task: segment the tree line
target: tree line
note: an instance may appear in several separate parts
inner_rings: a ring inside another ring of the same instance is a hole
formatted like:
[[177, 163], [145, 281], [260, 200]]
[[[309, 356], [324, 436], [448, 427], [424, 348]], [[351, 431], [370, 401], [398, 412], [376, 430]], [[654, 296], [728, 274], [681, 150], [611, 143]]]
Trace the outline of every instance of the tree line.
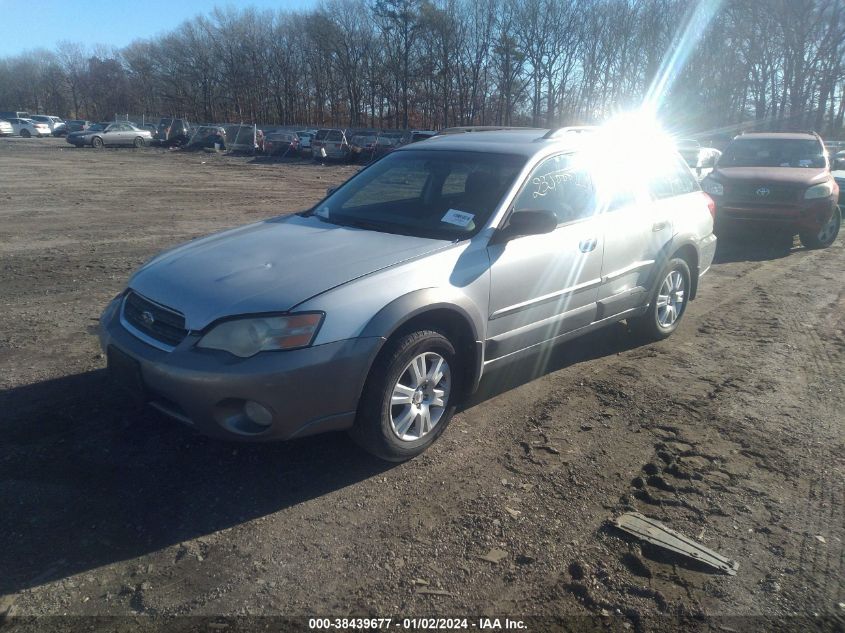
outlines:
[[0, 59], [0, 109], [17, 109], [94, 120], [110, 120], [118, 113], [178, 115], [200, 122], [234, 122], [429, 129], [460, 125], [551, 125], [592, 123], [650, 100], [674, 129], [701, 132], [753, 127], [760, 129], [814, 129], [828, 136], [841, 137], [845, 104], [845, 4], [840, 0], [325, 0], [314, 9], [301, 12], [219, 8], [189, 20], [156, 38], [138, 40], [121, 49], [63, 41], [52, 50], [38, 50]]

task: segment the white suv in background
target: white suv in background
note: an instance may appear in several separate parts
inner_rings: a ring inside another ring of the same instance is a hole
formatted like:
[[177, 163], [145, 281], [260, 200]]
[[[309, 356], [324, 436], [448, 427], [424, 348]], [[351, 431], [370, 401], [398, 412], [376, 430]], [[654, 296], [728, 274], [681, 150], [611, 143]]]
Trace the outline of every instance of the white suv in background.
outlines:
[[5, 136], [14, 134], [14, 130], [12, 126], [8, 121], [4, 119], [0, 119], [0, 136]]

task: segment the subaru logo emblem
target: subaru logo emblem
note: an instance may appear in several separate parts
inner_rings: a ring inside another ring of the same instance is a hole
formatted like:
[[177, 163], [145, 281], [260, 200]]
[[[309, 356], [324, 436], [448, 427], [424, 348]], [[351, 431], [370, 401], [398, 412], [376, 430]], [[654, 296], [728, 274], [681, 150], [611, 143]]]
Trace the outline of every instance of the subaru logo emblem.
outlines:
[[146, 326], [150, 327], [155, 323], [155, 319], [152, 313], [148, 311], [141, 312], [141, 319]]
[[765, 187], [761, 187], [756, 190], [756, 195], [760, 197], [765, 197], [769, 196], [771, 190]]

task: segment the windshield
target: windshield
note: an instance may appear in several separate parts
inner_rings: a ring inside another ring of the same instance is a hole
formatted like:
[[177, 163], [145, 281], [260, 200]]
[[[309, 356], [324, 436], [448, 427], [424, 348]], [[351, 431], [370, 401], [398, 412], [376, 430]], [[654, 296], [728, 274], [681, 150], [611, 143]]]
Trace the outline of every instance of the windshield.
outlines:
[[826, 164], [821, 143], [814, 140], [792, 139], [747, 139], [736, 140], [729, 144], [718, 163], [720, 167], [791, 167], [824, 168]]
[[354, 226], [380, 231], [443, 239], [463, 239], [475, 234], [484, 226], [525, 163], [525, 158], [511, 155], [437, 151], [401, 151], [389, 155], [351, 179], [306, 215], [314, 215], [333, 224]]

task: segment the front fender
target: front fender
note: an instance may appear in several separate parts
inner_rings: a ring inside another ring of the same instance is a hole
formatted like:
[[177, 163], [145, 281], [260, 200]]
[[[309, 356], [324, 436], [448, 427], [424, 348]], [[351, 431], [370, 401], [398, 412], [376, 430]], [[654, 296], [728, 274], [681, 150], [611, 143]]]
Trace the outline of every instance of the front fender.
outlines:
[[427, 288], [414, 291], [396, 298], [376, 313], [364, 328], [362, 336], [379, 336], [388, 338], [404, 324], [417, 316], [429, 311], [438, 310], [448, 310], [460, 315], [470, 328], [474, 340], [480, 340], [484, 322], [481, 313], [471, 300], [466, 296], [448, 289]]
[[389, 303], [376, 313], [364, 328], [361, 337], [379, 337], [385, 342], [405, 325], [418, 317], [423, 317], [426, 313], [451, 314], [452, 318], [459, 319], [460, 329], [472, 339], [467, 342], [470, 355], [467, 369], [468, 391], [472, 394], [477, 388], [482, 375], [484, 358], [483, 334], [485, 322], [479, 309], [470, 298], [452, 289], [434, 288], [427, 288], [414, 291], [399, 297]]

